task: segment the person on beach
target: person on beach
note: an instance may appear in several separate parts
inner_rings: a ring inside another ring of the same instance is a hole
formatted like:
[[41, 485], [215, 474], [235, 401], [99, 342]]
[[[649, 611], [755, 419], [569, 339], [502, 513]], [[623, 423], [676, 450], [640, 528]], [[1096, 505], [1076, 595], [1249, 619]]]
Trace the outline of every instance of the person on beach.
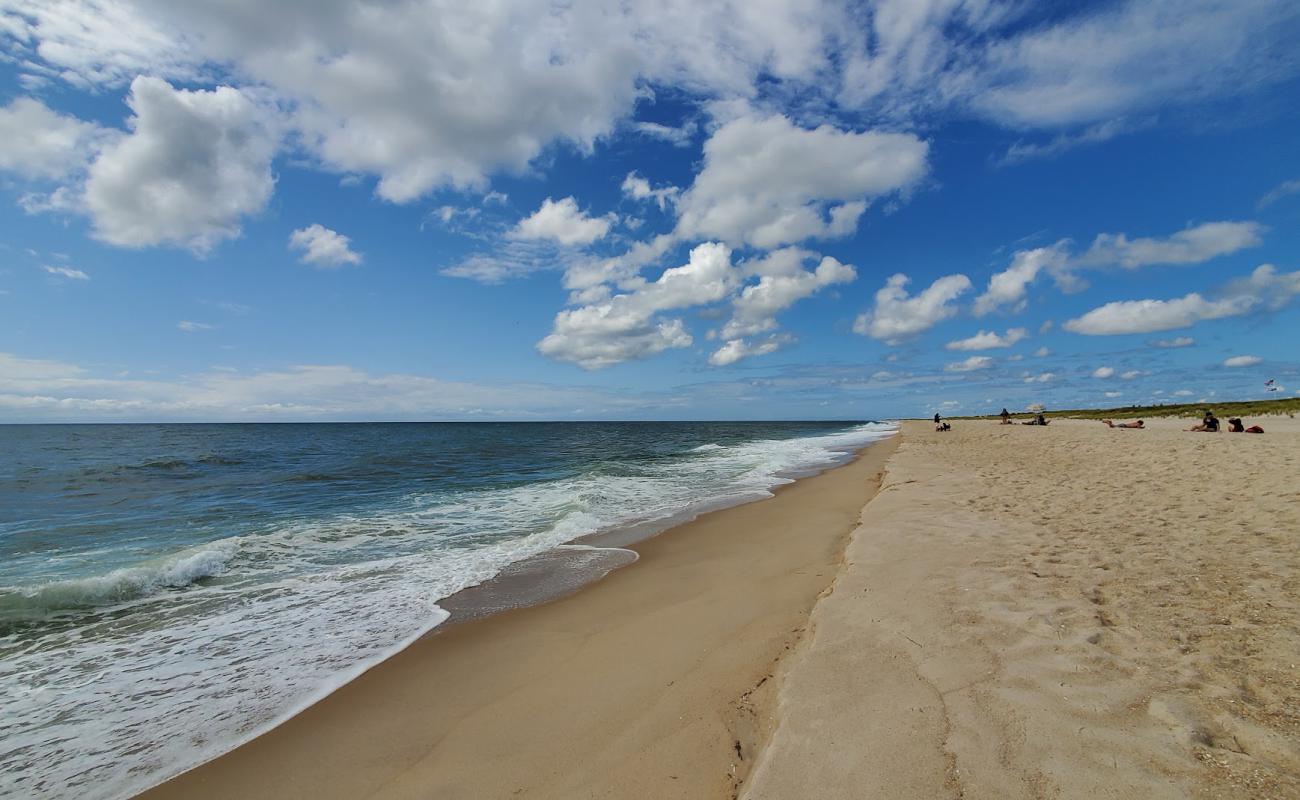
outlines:
[[1049, 424], [1049, 422], [1042, 413], [1036, 415], [1034, 419], [1027, 421], [1022, 424], [1028, 425], [1041, 426], [1045, 426]]
[[1010, 415], [1007, 409], [1004, 407], [1001, 412], [1000, 416], [1002, 421], [1001, 420], [1001, 424], [1011, 424]]
[[1220, 432], [1220, 421], [1213, 415], [1212, 411], [1207, 409], [1204, 413], [1202, 423], [1187, 430], [1190, 432]]
[[1140, 429], [1144, 429], [1144, 423], [1141, 419], [1132, 422], [1122, 423], [1115, 423], [1113, 420], [1105, 419], [1101, 421], [1111, 428]]
[[1260, 426], [1254, 425], [1245, 428], [1240, 418], [1231, 418], [1228, 420], [1229, 426], [1229, 432], [1243, 432], [1260, 434], [1264, 433], [1264, 429]]
[[942, 421], [942, 416], [938, 413], [936, 413], [933, 418], [935, 425], [935, 430], [938, 432], [947, 431], [951, 430], [951, 425]]

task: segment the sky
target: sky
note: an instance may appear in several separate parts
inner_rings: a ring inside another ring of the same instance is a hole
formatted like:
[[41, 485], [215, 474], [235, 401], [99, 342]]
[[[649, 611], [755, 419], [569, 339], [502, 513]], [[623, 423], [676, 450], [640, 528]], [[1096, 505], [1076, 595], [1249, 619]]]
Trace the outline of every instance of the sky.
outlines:
[[1010, 0], [664, 2], [388, 0], [0, 0], [0, 422], [643, 419], [863, 419], [1176, 402], [1199, 403], [1300, 395], [1300, 6], [1290, 0], [1039, 3]]

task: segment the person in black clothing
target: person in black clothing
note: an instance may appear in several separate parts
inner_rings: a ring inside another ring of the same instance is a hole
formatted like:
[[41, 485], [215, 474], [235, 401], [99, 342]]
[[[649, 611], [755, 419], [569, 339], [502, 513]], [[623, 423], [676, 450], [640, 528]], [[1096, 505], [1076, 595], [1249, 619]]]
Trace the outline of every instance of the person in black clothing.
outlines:
[[1010, 415], [1007, 409], [1003, 408], [1000, 415], [1002, 422], [1001, 424], [1011, 424]]
[[1194, 426], [1188, 430], [1192, 432], [1220, 432], [1220, 422], [1218, 418], [1213, 415], [1212, 411], [1207, 409], [1204, 413], [1203, 419], [1201, 424]]

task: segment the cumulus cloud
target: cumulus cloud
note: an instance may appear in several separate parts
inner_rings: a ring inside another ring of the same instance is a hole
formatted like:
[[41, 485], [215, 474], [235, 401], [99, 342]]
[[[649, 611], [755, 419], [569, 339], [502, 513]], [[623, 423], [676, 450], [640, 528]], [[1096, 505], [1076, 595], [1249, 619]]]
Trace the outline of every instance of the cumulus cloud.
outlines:
[[790, 341], [790, 337], [772, 336], [757, 344], [746, 341], [747, 337], [772, 331], [777, 326], [776, 315], [798, 302], [832, 285], [852, 282], [856, 277], [855, 269], [831, 257], [823, 257], [814, 269], [804, 269], [802, 263], [816, 255], [794, 248], [773, 252], [768, 257], [746, 265], [746, 271], [760, 276], [757, 283], [745, 287], [732, 301], [732, 316], [718, 334], [725, 342], [710, 358], [710, 363], [717, 365], [728, 364], [749, 356], [770, 353]]
[[980, 370], [990, 368], [994, 363], [994, 358], [986, 356], [972, 356], [962, 361], [946, 364], [944, 370], [951, 372], [964, 372]]
[[1151, 343], [1154, 347], [1170, 349], [1186, 347], [1194, 345], [1196, 341], [1191, 337], [1182, 336], [1169, 339], [1157, 340]]
[[1053, 372], [1044, 372], [1036, 375], [1025, 375], [1023, 379], [1025, 383], [1047, 383], [1055, 380], [1056, 376]]
[[605, 236], [616, 219], [613, 215], [602, 217], [590, 217], [578, 208], [576, 201], [573, 197], [566, 197], [558, 201], [547, 198], [536, 212], [520, 221], [510, 235], [518, 239], [538, 239], [551, 240], [567, 246], [587, 245]]
[[680, 188], [669, 185], [656, 189], [652, 187], [648, 180], [631, 171], [625, 178], [621, 185], [621, 190], [625, 197], [635, 200], [651, 200], [662, 210], [666, 210], [667, 206], [675, 201], [680, 194]]
[[1135, 269], [1149, 265], [1202, 263], [1215, 257], [1258, 245], [1262, 242], [1263, 225], [1253, 222], [1238, 222], [1225, 221], [1206, 223], [1185, 229], [1165, 238], [1142, 238], [1130, 239], [1123, 233], [1098, 235], [1087, 251], [1076, 259], [1078, 266], [1104, 266], [1115, 265], [1128, 269]]
[[22, 97], [0, 108], [0, 170], [11, 172], [27, 179], [62, 179], [84, 168], [99, 149], [113, 137], [113, 133], [97, 125], [52, 111], [38, 100]]
[[958, 274], [941, 277], [915, 297], [909, 296], [905, 288], [910, 280], [905, 274], [899, 273], [890, 277], [883, 288], [877, 291], [873, 307], [859, 315], [852, 326], [855, 333], [894, 344], [928, 330], [939, 322], [955, 316], [957, 309], [953, 302], [971, 288], [970, 280], [964, 275]]
[[1121, 379], [1126, 380], [1132, 380], [1145, 375], [1148, 373], [1138, 370], [1128, 370], [1120, 375]]
[[65, 278], [76, 280], [86, 281], [90, 280], [90, 276], [82, 270], [61, 266], [44, 265], [42, 269], [46, 272], [53, 275]]
[[970, 351], [1010, 347], [1026, 338], [1029, 334], [1025, 328], [1013, 328], [1000, 335], [993, 331], [987, 331], [981, 330], [974, 335], [965, 339], [949, 342], [944, 346], [949, 350]]
[[665, 270], [654, 282], [641, 281], [631, 290], [599, 302], [560, 311], [555, 318], [552, 332], [537, 344], [540, 353], [556, 360], [574, 363], [585, 369], [594, 370], [631, 360], [642, 359], [669, 349], [688, 347], [693, 340], [680, 319], [665, 319], [658, 316], [660, 312], [715, 302], [727, 296], [739, 278], [731, 264], [731, 249], [720, 243], [705, 243], [692, 248], [687, 264]]
[[356, 265], [362, 263], [362, 256], [350, 248], [350, 238], [317, 223], [295, 230], [289, 236], [289, 248], [301, 252], [300, 261], [317, 267], [332, 268], [349, 264]]
[[812, 238], [833, 238], [851, 235], [871, 199], [912, 187], [926, 174], [928, 145], [911, 134], [843, 131], [826, 124], [812, 130], [798, 127], [784, 116], [746, 116], [736, 118], [719, 127], [704, 145], [704, 167], [678, 203], [677, 237], [684, 240], [719, 239], [737, 246], [745, 244], [767, 249]]
[[1241, 355], [1228, 358], [1223, 362], [1223, 366], [1228, 367], [1244, 367], [1253, 366], [1262, 363], [1263, 359], [1259, 357], [1251, 355]]
[[1035, 351], [1034, 354], [1036, 357], [1043, 358], [1050, 356], [1052, 351], [1048, 348], [1046, 346], [1042, 346]]
[[991, 277], [985, 291], [976, 298], [973, 309], [975, 316], [983, 316], [998, 310], [1005, 309], [1017, 314], [1024, 309], [1027, 301], [1026, 297], [1028, 286], [1034, 281], [1041, 271], [1046, 270], [1058, 276], [1058, 282], [1068, 282], [1066, 269], [1068, 262], [1068, 240], [1062, 240], [1051, 246], [1016, 252], [1009, 267]]
[[1092, 372], [1092, 378], [1107, 379], [1112, 377], [1117, 373], [1112, 367], [1100, 367]]
[[726, 366], [745, 358], [764, 355], [774, 352], [788, 343], [792, 339], [787, 335], [777, 334], [756, 342], [738, 339], [728, 341], [709, 356], [709, 363], [715, 366]]
[[220, 241], [240, 235], [240, 219], [265, 207], [275, 183], [269, 166], [277, 143], [257, 105], [239, 90], [224, 86], [210, 91], [177, 90], [157, 78], [140, 77], [133, 80], [127, 102], [133, 112], [130, 133], [106, 146], [89, 169], [83, 201], [99, 239], [129, 248], [171, 243], [203, 253]]
[[1273, 265], [1261, 265], [1246, 278], [1231, 282], [1222, 289], [1218, 299], [1206, 299], [1196, 292], [1171, 300], [1134, 300], [1107, 303], [1063, 324], [1066, 330], [1087, 335], [1111, 335], [1153, 332], [1188, 327], [1201, 321], [1244, 315], [1258, 309], [1278, 310], [1300, 292], [1300, 272], [1278, 273]]

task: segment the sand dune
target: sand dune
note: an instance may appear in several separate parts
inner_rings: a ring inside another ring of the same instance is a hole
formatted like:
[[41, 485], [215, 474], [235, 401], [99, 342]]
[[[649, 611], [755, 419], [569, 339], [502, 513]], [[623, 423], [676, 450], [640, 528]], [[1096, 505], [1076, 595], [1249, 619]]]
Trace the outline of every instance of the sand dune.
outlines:
[[1095, 421], [1055, 421], [1048, 429], [959, 421], [951, 433], [936, 434], [928, 423], [908, 423], [880, 494], [869, 504], [847, 553], [848, 565], [813, 613], [812, 633], [783, 668], [776, 732], [745, 790], [751, 800], [801, 798], [1300, 797], [1300, 429], [1293, 420], [1271, 419], [1265, 436], [1185, 433], [1186, 420], [1159, 420], [1147, 431], [1114, 431]]

